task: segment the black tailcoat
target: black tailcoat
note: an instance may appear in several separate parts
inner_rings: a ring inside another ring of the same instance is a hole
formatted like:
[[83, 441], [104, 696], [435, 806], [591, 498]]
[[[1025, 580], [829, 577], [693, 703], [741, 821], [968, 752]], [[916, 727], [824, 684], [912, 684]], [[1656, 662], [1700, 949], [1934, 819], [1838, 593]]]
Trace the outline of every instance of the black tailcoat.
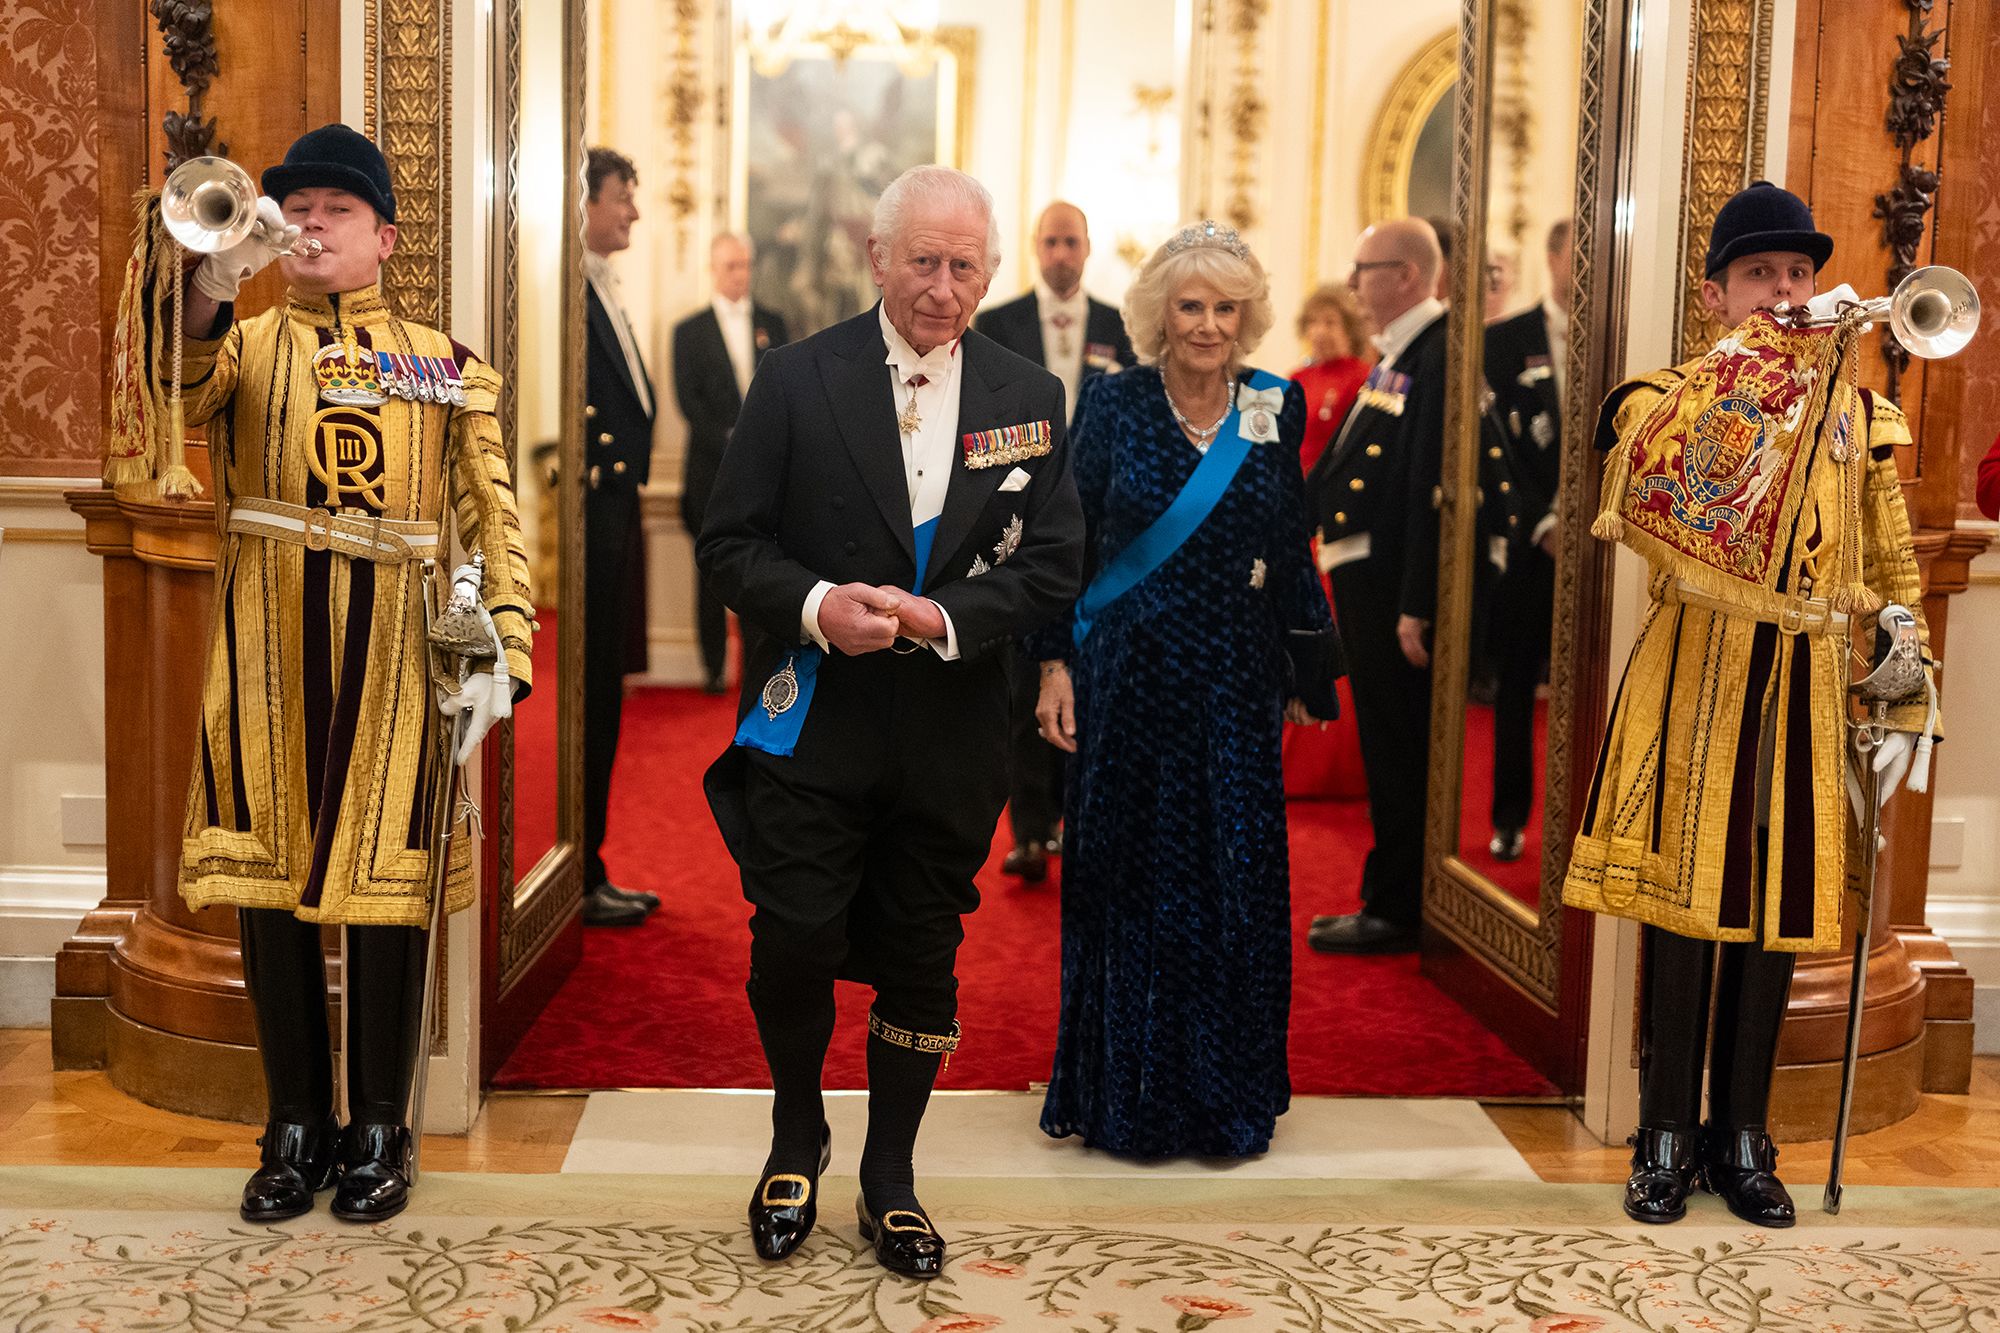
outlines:
[[[974, 327], [1011, 351], [1044, 366], [1048, 364], [1036, 292], [1032, 291], [977, 316]], [[1087, 298], [1088, 311], [1082, 339], [1086, 353], [1093, 347], [1108, 348], [1118, 368], [1131, 368], [1137, 361], [1119, 309], [1093, 298]], [[1093, 364], [1090, 355], [1085, 356], [1078, 388], [1096, 374], [1104, 373], [1107, 367]]]
[[[879, 981], [885, 970], [949, 974], [962, 914], [978, 902], [970, 880], [984, 859], [1005, 793], [1008, 694], [998, 648], [1060, 614], [1080, 589], [1084, 523], [1068, 460], [1059, 380], [970, 330], [960, 344], [960, 400], [951, 478], [921, 590], [952, 617], [961, 657], [948, 663], [927, 647], [913, 653], [826, 654], [794, 754], [784, 758], [733, 746], [710, 771], [706, 785], [718, 825], [742, 870], [745, 892], [755, 906], [753, 955], [815, 972], [840, 965], [851, 944], [850, 975]], [[769, 355], [753, 383], [721, 466], [696, 554], [704, 575], [741, 618], [761, 631], [746, 667], [739, 716], [756, 706], [765, 683], [803, 642], [802, 605], [819, 580], [914, 587], [918, 574], [903, 454], [878, 314], [874, 309]], [[967, 468], [964, 435], [1037, 422], [1048, 422], [1054, 447], [1042, 456], [986, 468]], [[1022, 489], [1000, 489], [1017, 466], [1030, 476]], [[1018, 522], [1018, 540], [1001, 560], [995, 552]]]

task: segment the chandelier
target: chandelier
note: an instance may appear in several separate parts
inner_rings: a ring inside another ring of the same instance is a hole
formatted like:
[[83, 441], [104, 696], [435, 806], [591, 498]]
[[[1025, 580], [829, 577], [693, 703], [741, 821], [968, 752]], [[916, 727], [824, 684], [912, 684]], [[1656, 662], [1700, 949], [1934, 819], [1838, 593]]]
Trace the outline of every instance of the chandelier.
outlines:
[[936, 54], [932, 36], [938, 17], [938, 0], [742, 0], [748, 46], [760, 75], [776, 77], [797, 57], [829, 55], [838, 67], [863, 50], [897, 61], [909, 75], [927, 73]]

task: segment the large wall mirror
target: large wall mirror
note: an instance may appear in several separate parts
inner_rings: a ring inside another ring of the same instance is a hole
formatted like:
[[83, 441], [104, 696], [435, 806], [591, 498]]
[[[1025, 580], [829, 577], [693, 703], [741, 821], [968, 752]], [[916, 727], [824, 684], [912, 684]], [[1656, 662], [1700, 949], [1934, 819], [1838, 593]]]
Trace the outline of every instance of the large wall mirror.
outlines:
[[1559, 903], [1580, 777], [1586, 781], [1604, 712], [1604, 611], [1609, 552], [1588, 533], [1600, 468], [1590, 440], [1596, 411], [1623, 358], [1614, 330], [1623, 324], [1614, 147], [1626, 116], [1622, 8], [1615, 0], [1470, 0], [1461, 49], [1460, 86], [1472, 92], [1458, 108], [1453, 218], [1473, 243], [1453, 262], [1453, 395], [1446, 451], [1426, 890], [1427, 968], [1463, 998], [1505, 1012], [1510, 1038], [1562, 1086], [1576, 1087], [1583, 1052], [1589, 920]]
[[580, 709], [575, 688], [580, 638], [581, 515], [574, 482], [581, 450], [581, 364], [572, 330], [582, 325], [577, 222], [580, 205], [580, 0], [504, 0], [495, 6], [493, 314], [495, 355], [507, 382], [503, 426], [514, 452], [515, 482], [537, 611], [533, 691], [519, 706], [502, 744], [487, 746], [486, 829], [489, 836], [482, 958], [481, 1075], [489, 1079], [579, 952]]

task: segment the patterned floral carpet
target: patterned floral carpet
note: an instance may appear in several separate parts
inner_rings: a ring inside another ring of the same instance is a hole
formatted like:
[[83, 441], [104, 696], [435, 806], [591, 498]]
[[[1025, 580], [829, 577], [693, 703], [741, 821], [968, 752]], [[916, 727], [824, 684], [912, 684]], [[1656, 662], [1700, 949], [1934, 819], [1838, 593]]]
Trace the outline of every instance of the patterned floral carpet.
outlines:
[[[2000, 1195], [1980, 1191], [1851, 1189], [1842, 1218], [1811, 1213], [1790, 1233], [1747, 1230], [1705, 1198], [1686, 1222], [1662, 1229], [1625, 1225], [1610, 1186], [1302, 1182], [943, 1182], [927, 1196], [954, 1253], [945, 1278], [926, 1286], [885, 1276], [836, 1204], [801, 1253], [785, 1265], [761, 1265], [742, 1236], [738, 1182], [662, 1177], [583, 1181], [557, 1176], [431, 1176], [405, 1216], [370, 1228], [347, 1227], [318, 1212], [279, 1227], [249, 1227], [215, 1202], [233, 1200], [241, 1178], [225, 1171], [36, 1168], [0, 1170], [0, 1328], [12, 1330], [455, 1330], [833, 1330], [956, 1333], [1005, 1328], [1137, 1333], [1196, 1330], [1513, 1330], [1536, 1333], [1606, 1330], [1990, 1331], [2000, 1327]], [[827, 1198], [845, 1203], [844, 1181], [829, 1179]]]

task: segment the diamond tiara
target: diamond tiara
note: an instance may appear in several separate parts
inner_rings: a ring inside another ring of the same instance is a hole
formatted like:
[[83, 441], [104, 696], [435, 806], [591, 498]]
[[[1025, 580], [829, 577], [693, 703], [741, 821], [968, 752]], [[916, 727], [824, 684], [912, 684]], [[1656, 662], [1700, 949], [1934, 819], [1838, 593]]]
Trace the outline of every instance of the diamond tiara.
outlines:
[[1169, 255], [1193, 248], [1206, 247], [1222, 249], [1241, 259], [1248, 259], [1250, 251], [1236, 229], [1221, 225], [1212, 220], [1205, 220], [1200, 223], [1183, 228], [1167, 241], [1164, 248]]

